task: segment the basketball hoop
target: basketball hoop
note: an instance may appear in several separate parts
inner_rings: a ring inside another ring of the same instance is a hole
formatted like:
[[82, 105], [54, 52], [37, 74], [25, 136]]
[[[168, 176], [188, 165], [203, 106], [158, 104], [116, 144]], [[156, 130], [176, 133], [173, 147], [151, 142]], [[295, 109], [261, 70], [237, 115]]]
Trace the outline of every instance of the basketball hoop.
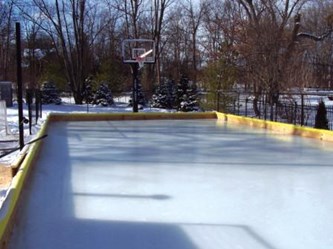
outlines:
[[154, 40], [142, 39], [124, 39], [122, 43], [122, 55], [123, 63], [128, 64], [135, 64], [140, 63], [138, 64], [142, 65], [142, 63], [138, 61], [138, 57], [144, 58], [144, 64], [151, 64], [155, 63], [155, 44]]
[[133, 98], [132, 96], [133, 113], [138, 112], [138, 90], [139, 78], [140, 74], [139, 71], [143, 68], [144, 64], [151, 64], [155, 63], [155, 44], [154, 40], [144, 39], [125, 39], [122, 43], [122, 59], [124, 64], [130, 64], [132, 70], [133, 82]]
[[139, 66], [139, 71], [142, 67], [143, 68], [145, 62], [145, 58], [140, 56], [139, 55], [136, 59], [136, 63], [137, 62]]
[[148, 50], [150, 51], [145, 52], [142, 54], [136, 57], [136, 61], [138, 64], [139, 65], [139, 69], [141, 69], [144, 65], [144, 64], [146, 61], [146, 57], [152, 53], [153, 51], [153, 49]]

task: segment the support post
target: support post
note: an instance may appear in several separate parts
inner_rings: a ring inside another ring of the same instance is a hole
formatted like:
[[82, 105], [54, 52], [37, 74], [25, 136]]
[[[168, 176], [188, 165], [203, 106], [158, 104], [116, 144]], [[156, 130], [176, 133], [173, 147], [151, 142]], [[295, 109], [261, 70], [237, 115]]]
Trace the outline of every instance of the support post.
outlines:
[[304, 126], [304, 95], [302, 92], [301, 97], [301, 126]]
[[21, 48], [21, 37], [20, 24], [18, 21], [16, 24], [16, 50], [17, 70], [17, 99], [18, 103], [19, 131], [19, 146], [20, 150], [22, 150], [24, 146], [24, 137], [23, 108], [23, 88], [22, 77]]
[[137, 63], [132, 63], [131, 66], [132, 70], [133, 82], [133, 86], [132, 101], [133, 113], [137, 113], [138, 111], [138, 82], [139, 64]]
[[219, 89], [216, 93], [217, 95], [217, 99], [216, 108], [217, 112], [220, 112], [220, 93]]

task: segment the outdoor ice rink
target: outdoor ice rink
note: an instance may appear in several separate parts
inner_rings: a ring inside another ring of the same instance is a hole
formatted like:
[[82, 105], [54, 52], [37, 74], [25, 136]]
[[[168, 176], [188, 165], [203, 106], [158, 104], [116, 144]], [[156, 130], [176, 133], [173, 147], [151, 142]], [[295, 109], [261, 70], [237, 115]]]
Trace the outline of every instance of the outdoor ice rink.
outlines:
[[227, 125], [215, 120], [161, 120], [153, 121], [58, 122], [52, 123], [40, 155], [24, 192], [25, 200], [20, 206], [18, 220], [10, 244], [10, 249], [191, 249], [331, 249], [333, 245], [333, 154], [332, 145], [310, 139], [270, 134], [262, 130]]

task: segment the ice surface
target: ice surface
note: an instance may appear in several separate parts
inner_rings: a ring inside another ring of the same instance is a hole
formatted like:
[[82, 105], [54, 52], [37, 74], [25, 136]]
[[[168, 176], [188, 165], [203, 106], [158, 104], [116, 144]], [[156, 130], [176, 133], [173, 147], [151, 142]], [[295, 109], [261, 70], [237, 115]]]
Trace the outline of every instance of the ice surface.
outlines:
[[138, 249], [296, 249], [332, 248], [333, 216], [333, 183], [332, 150], [324, 144], [310, 139], [274, 135], [261, 130], [254, 130], [220, 124], [216, 120], [188, 121], [127, 121], [55, 123], [51, 126], [40, 157], [25, 192], [26, 200], [21, 209], [19, 220], [10, 244], [10, 249], [77, 249], [99, 248]]
[[[24, 141], [27, 142], [35, 138], [38, 132], [44, 123], [49, 113], [88, 113], [86, 112], [95, 113], [121, 113], [132, 112], [133, 108], [128, 106], [128, 102], [130, 99], [130, 95], [125, 95], [123, 96], [114, 97], [115, 105], [106, 107], [102, 106], [90, 105], [83, 104], [79, 105], [74, 104], [74, 98], [70, 98], [62, 97], [62, 105], [43, 105], [42, 112], [42, 117], [39, 118], [37, 124], [33, 123], [31, 133], [29, 131], [29, 125], [24, 123]], [[19, 136], [18, 107], [16, 102], [14, 106], [7, 108], [7, 119], [10, 135], [7, 135], [5, 130], [0, 128], [0, 154], [4, 154], [1, 150], [9, 148], [13, 149], [19, 147]], [[19, 152], [18, 150], [10, 154], [0, 158], [0, 166], [5, 165], [8, 167], [15, 161], [18, 156]], [[161, 109], [157, 108], [145, 107], [139, 112], [175, 112], [172, 110]], [[3, 201], [5, 199], [7, 188], [0, 188], [0, 209]], [[23, 105], [23, 115], [28, 118], [28, 109], [27, 105]]]

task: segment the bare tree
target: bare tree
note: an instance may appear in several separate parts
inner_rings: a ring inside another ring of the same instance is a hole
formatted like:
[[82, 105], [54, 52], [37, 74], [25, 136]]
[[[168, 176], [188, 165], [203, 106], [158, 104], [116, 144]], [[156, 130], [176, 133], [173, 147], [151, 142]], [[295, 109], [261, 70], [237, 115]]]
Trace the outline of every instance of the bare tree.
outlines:
[[140, 38], [141, 34], [140, 24], [140, 20], [142, 17], [143, 13], [145, 10], [144, 8], [146, 4], [145, 0], [112, 0], [108, 2], [110, 6], [122, 13], [121, 17], [124, 20], [125, 30], [124, 38]]
[[183, 10], [182, 6], [178, 4], [172, 8], [169, 18], [167, 26], [163, 36], [163, 41], [165, 44], [163, 50], [160, 55], [161, 62], [161, 66], [163, 70], [163, 74], [165, 77], [172, 78], [176, 80], [180, 79], [181, 74], [189, 74], [189, 70], [188, 66], [190, 58], [189, 53], [189, 32], [187, 32], [187, 26], [184, 19], [182, 14]]
[[[28, 87], [31, 88], [36, 88], [37, 86], [37, 78], [39, 74], [40, 76], [40, 69], [39, 71], [41, 65], [39, 63], [41, 58], [39, 58], [41, 55], [41, 50], [36, 50], [36, 47], [40, 49], [37, 45], [38, 34], [39, 28], [36, 24], [32, 23], [33, 24], [29, 23], [23, 28], [25, 28], [25, 32], [26, 36], [25, 40], [26, 40], [26, 47], [23, 54], [24, 56], [24, 61], [25, 61], [29, 71], [28, 74]], [[36, 53], [40, 52], [39, 55]]]
[[94, 54], [95, 65], [94, 72], [97, 76], [95, 78], [97, 82], [108, 82], [111, 90], [117, 92], [127, 88], [124, 82], [129, 82], [131, 78], [128, 75], [128, 68], [123, 66], [122, 59], [120, 52], [121, 50], [121, 43], [124, 38], [124, 32], [123, 27], [124, 22], [122, 18], [124, 13], [123, 13], [113, 5], [116, 4], [112, 1], [107, 1], [107, 8], [100, 15], [101, 20], [108, 20], [108, 24], [100, 33], [95, 42], [93, 54]]
[[189, 28], [186, 30], [190, 32], [191, 42], [191, 46], [190, 50], [192, 55], [192, 60], [191, 60], [193, 72], [193, 80], [197, 81], [196, 80], [197, 75], [198, 59], [198, 55], [199, 51], [197, 47], [198, 32], [204, 16], [204, 14], [207, 10], [207, 6], [208, 6], [206, 1], [203, 1], [198, 4], [195, 1], [191, 0], [185, 0], [184, 4], [183, 2], [183, 7], [186, 19], [186, 22]]
[[162, 39], [163, 32], [165, 28], [166, 23], [165, 25], [166, 16], [168, 8], [172, 5], [174, 1], [172, 0], [154, 0], [152, 1], [151, 12], [152, 34], [153, 39], [155, 42], [156, 64], [155, 69], [156, 67], [156, 73], [157, 83], [160, 84], [161, 78], [161, 60], [160, 55], [163, 48]]
[[13, 1], [0, 1], [0, 80], [9, 80], [10, 53], [11, 49], [10, 48], [10, 44], [12, 37], [13, 30], [11, 25], [12, 21], [13, 9]]
[[246, 17], [245, 21], [242, 28], [242, 35], [240, 38], [240, 51], [246, 64], [246, 72], [252, 82], [256, 97], [254, 104], [255, 111], [259, 116], [259, 111], [256, 105], [258, 96], [264, 91], [268, 93], [269, 97], [268, 101], [272, 104], [278, 101], [279, 92], [287, 87], [284, 83], [285, 70], [287, 69], [294, 50], [297, 38], [296, 36], [298, 27], [295, 24], [293, 29], [291, 20], [302, 8], [307, 0], [289, 0], [285, 1], [271, 0], [258, 0], [254, 1], [246, 0], [237, 0]]
[[[68, 1], [62, 0], [56, 0], [52, 3], [45, 0], [31, 0], [30, 5], [26, 8], [18, 4], [17, 5], [28, 20], [38, 25], [40, 29], [49, 34], [53, 42], [58, 55], [62, 59], [70, 88], [72, 90], [75, 101], [78, 104], [82, 103], [85, 80], [88, 76], [91, 69], [92, 49], [94, 42], [101, 29], [107, 25], [107, 20], [103, 26], [96, 29], [95, 25], [98, 17], [97, 13], [98, 5], [88, 0], [72, 0]], [[38, 12], [42, 18], [42, 20], [35, 19]], [[34, 11], [30, 12], [33, 5]]]
[[333, 88], [333, 9], [333, 2], [325, 0], [322, 1], [316, 0], [308, 7], [303, 12], [302, 19], [299, 20], [300, 31], [297, 35], [299, 42], [298, 46], [302, 47], [306, 54], [307, 60], [306, 59], [307, 66], [313, 77], [309, 84], [311, 86], [324, 87]]
[[202, 30], [204, 39], [201, 40], [201, 46], [203, 46], [206, 60], [206, 65], [203, 69], [202, 80], [203, 87], [208, 90], [206, 97], [210, 106], [221, 111], [228, 111], [228, 106], [234, 101], [234, 97], [230, 94], [238, 78], [237, 71], [238, 64], [240, 65], [236, 51], [237, 44], [235, 35], [238, 27], [237, 20], [239, 15], [237, 6], [232, 4], [228, 1], [217, 1], [211, 0], [209, 4], [204, 16], [202, 25], [203, 29]]

